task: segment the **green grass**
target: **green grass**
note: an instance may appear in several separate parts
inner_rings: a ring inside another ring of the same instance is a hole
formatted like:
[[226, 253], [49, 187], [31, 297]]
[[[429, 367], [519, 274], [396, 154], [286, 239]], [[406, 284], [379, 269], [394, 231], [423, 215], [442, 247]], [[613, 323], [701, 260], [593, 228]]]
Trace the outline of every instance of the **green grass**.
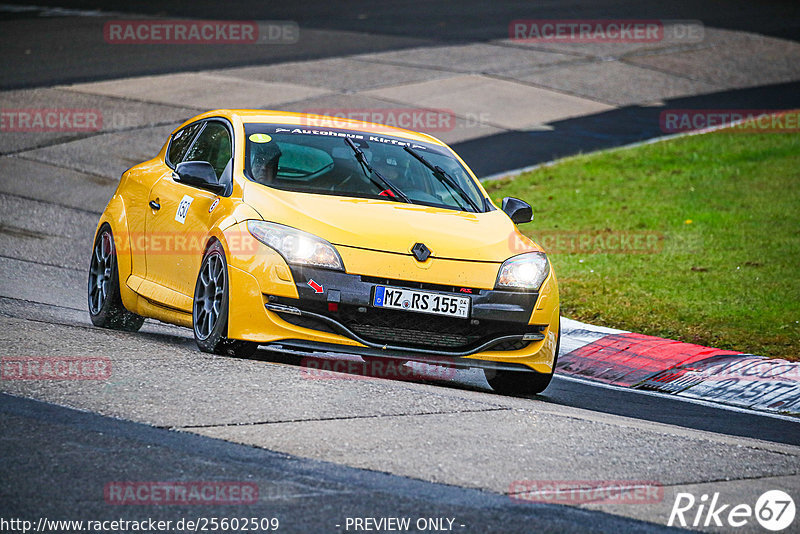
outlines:
[[516, 196], [532, 203], [535, 221], [520, 228], [525, 234], [544, 244], [561, 232], [581, 236], [657, 233], [659, 245], [649, 253], [608, 253], [608, 248], [557, 250], [549, 255], [559, 280], [563, 315], [582, 321], [705, 345], [791, 359], [800, 358], [800, 135], [793, 133], [751, 134], [722, 131], [615, 151], [576, 157], [508, 179], [485, 184], [492, 197]]

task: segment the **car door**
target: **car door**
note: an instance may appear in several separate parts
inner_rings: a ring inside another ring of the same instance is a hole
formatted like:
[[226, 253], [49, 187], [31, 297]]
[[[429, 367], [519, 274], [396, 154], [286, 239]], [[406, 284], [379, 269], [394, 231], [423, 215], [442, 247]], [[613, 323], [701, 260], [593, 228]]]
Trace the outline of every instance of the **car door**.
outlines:
[[[126, 218], [129, 242], [124, 245], [124, 249], [131, 251], [131, 274], [140, 280], [146, 276], [146, 254], [147, 240], [145, 232], [146, 218], [150, 209], [148, 205], [150, 192], [154, 186], [165, 174], [169, 174], [171, 170], [164, 161], [156, 159], [146, 164], [139, 165], [128, 171], [124, 195]], [[174, 158], [182, 156], [189, 147], [195, 136], [204, 124], [193, 123], [173, 133], [167, 153], [167, 162], [171, 156]], [[138, 283], [134, 283], [134, 289], [138, 287]]]
[[[211, 209], [218, 197], [216, 193], [177, 181], [173, 171], [162, 176], [150, 191], [150, 209], [146, 218], [147, 246], [147, 280], [163, 288], [158, 299], [167, 306], [190, 311], [194, 288], [211, 220]], [[180, 161], [204, 161], [210, 163], [220, 178], [232, 156], [232, 137], [228, 126], [220, 120], [206, 120], [191, 145], [179, 159], [168, 162], [174, 168]]]

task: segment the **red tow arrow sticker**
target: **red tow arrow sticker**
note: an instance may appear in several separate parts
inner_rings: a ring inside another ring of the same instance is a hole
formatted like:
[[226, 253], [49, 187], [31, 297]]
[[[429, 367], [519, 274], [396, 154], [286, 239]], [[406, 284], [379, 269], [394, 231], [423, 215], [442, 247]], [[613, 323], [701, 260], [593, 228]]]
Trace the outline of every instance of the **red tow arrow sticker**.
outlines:
[[309, 286], [316, 292], [314, 293], [322, 293], [324, 290], [323, 286], [319, 284], [312, 279], [310, 279], [307, 284]]

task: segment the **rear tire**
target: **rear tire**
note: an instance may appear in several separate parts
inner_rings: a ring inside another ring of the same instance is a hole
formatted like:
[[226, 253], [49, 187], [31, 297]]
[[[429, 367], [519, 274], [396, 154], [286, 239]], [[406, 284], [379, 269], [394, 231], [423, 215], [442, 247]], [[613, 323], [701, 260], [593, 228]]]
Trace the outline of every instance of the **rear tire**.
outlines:
[[193, 330], [196, 343], [201, 351], [209, 353], [242, 357], [252, 356], [258, 348], [258, 344], [250, 341], [227, 339], [229, 283], [224, 247], [216, 240], [208, 249], [203, 259], [196, 283], [193, 302]]
[[558, 358], [560, 346], [561, 332], [560, 320], [559, 325], [558, 335], [553, 363], [553, 370], [549, 373], [543, 373], [524, 371], [515, 371], [495, 370], [485, 369], [484, 372], [487, 381], [494, 391], [501, 394], [512, 395], [525, 395], [538, 394], [544, 391], [548, 386], [552, 379]]
[[108, 224], [103, 224], [98, 232], [96, 237], [90, 262], [88, 284], [88, 305], [91, 321], [95, 326], [131, 332], [135, 332], [140, 329], [144, 321], [143, 317], [129, 311], [123, 305], [120, 292], [120, 283], [116, 252], [112, 231]]

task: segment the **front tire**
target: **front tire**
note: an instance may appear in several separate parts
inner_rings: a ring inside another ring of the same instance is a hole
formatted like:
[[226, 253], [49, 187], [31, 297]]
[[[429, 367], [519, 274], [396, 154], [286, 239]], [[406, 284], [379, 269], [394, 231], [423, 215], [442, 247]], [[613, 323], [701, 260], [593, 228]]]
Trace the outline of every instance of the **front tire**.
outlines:
[[90, 262], [88, 284], [88, 305], [90, 317], [93, 324], [99, 327], [134, 332], [140, 330], [145, 318], [127, 310], [123, 305], [120, 292], [120, 284], [116, 251], [112, 232], [109, 224], [103, 224], [96, 237]]
[[228, 318], [229, 282], [224, 247], [216, 240], [208, 249], [203, 259], [196, 283], [193, 305], [193, 330], [196, 343], [201, 351], [215, 354], [245, 357], [253, 355], [258, 347], [257, 343], [240, 340], [231, 340], [226, 337]]
[[494, 391], [501, 394], [512, 395], [532, 395], [541, 393], [547, 388], [552, 379], [556, 365], [560, 348], [561, 330], [560, 320], [559, 325], [558, 335], [553, 363], [553, 370], [549, 373], [541, 373], [524, 371], [484, 370], [487, 381]]

